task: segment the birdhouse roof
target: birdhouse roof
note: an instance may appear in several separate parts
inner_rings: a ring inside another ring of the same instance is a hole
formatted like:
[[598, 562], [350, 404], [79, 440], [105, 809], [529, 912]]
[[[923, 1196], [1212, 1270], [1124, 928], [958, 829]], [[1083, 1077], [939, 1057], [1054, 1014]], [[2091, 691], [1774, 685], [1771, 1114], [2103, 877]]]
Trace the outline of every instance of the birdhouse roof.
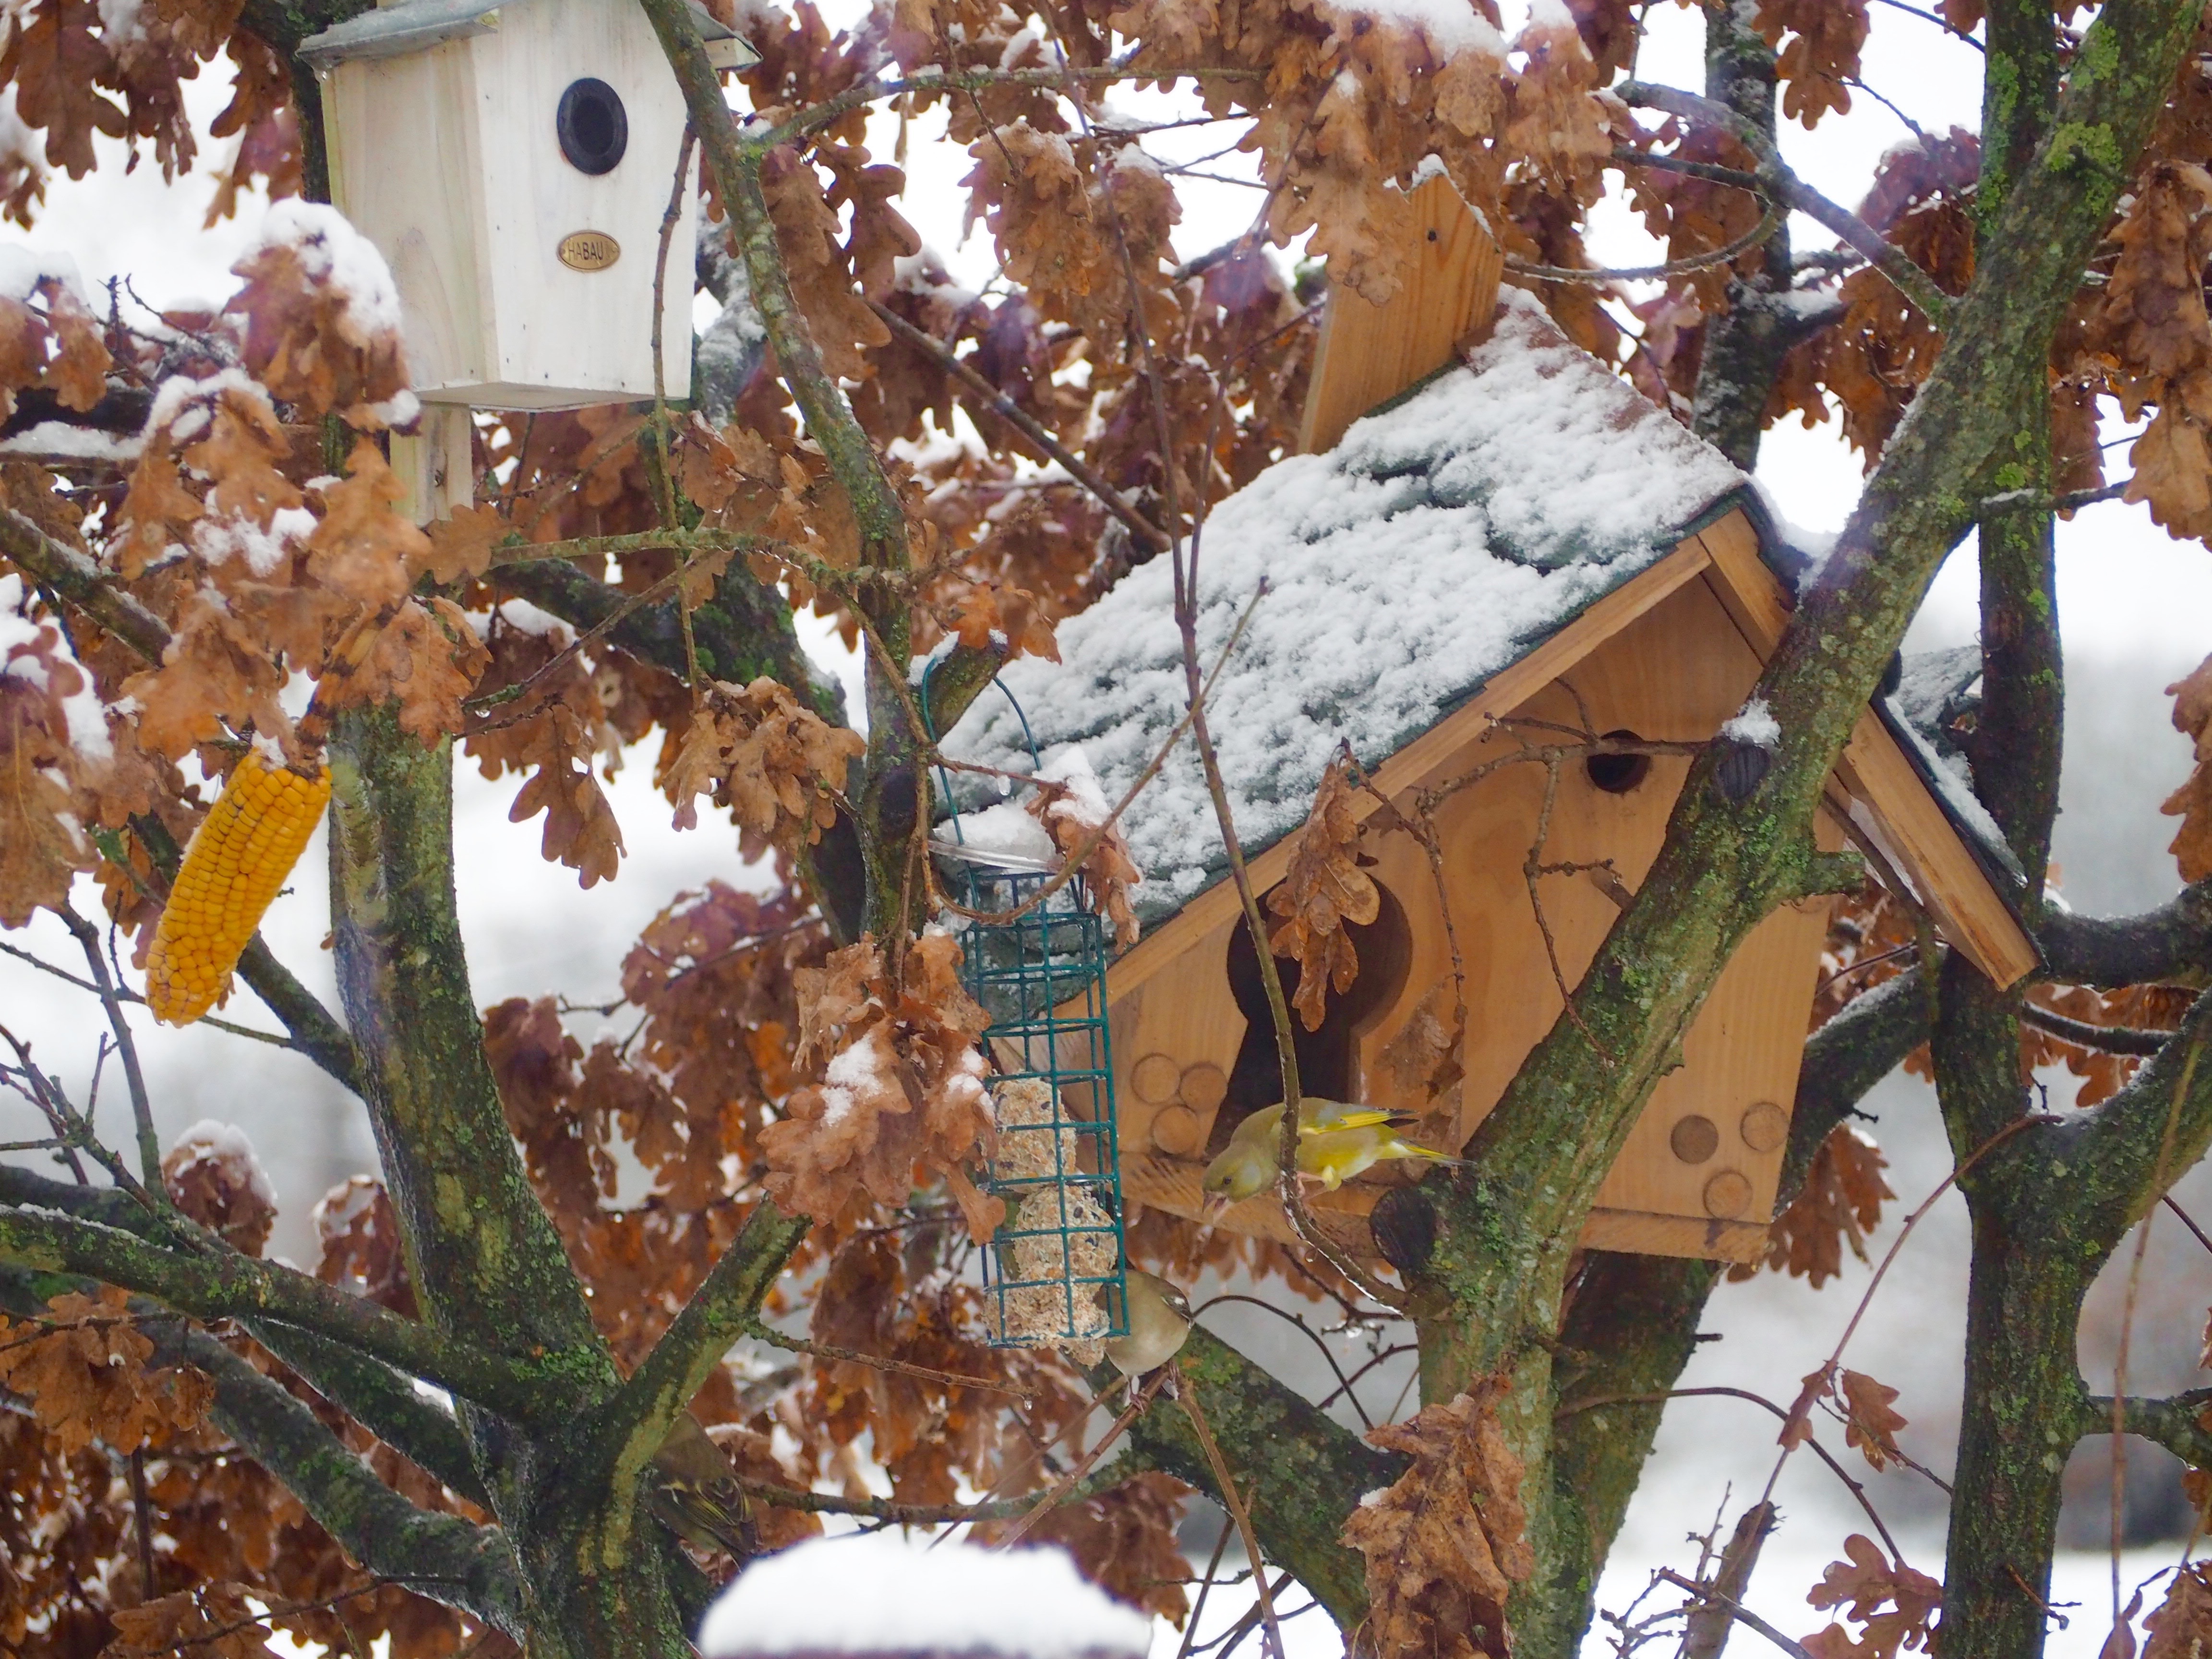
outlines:
[[[1340, 742], [1372, 768], [1437, 725], [1498, 673], [1744, 498], [1746, 476], [1564, 336], [1531, 295], [1508, 290], [1492, 337], [1464, 358], [1355, 423], [1331, 452], [1285, 459], [1212, 510], [1195, 543], [1199, 658], [1209, 673], [1242, 619], [1244, 629], [1205, 705], [1243, 843], [1255, 853], [1298, 825]], [[1113, 800], [1137, 779], [1184, 714], [1186, 682], [1168, 557], [1137, 568], [1091, 608], [1059, 625], [1060, 665], [1023, 658], [1000, 675], [1012, 701], [988, 690], [943, 744], [946, 754], [1025, 774], [1032, 764], [1022, 715], [1045, 763], [1079, 744]], [[1147, 921], [1172, 914], [1226, 872], [1226, 860], [1196, 756], [1186, 739], [1122, 820], [1145, 881], [1132, 896]]]
[[[504, 5], [528, 3], [528, 0], [400, 0], [357, 15], [304, 40], [298, 54], [319, 71], [348, 60], [394, 57], [425, 50], [449, 40], [494, 32]], [[739, 40], [735, 31], [712, 16], [696, 0], [689, 6], [702, 40], [709, 42]]]

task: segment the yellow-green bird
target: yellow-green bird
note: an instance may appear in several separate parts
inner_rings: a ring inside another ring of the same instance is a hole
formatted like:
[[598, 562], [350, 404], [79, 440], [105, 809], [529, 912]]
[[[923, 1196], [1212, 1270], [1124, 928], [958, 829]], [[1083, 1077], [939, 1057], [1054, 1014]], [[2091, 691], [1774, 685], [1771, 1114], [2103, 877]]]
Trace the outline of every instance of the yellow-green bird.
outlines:
[[[1460, 1161], [1402, 1139], [1395, 1127], [1406, 1121], [1401, 1114], [1306, 1096], [1300, 1105], [1298, 1165], [1301, 1175], [1330, 1190], [1377, 1162], [1397, 1158], [1417, 1158], [1450, 1164]], [[1232, 1204], [1259, 1194], [1273, 1186], [1277, 1170], [1277, 1142], [1285, 1107], [1279, 1103], [1248, 1115], [1237, 1127], [1227, 1146], [1210, 1164], [1201, 1181], [1205, 1191], [1220, 1205]]]
[[1184, 1291], [1162, 1278], [1132, 1268], [1126, 1273], [1126, 1334], [1106, 1340], [1104, 1356], [1132, 1382], [1173, 1359], [1188, 1337], [1193, 1315]]
[[741, 1567], [761, 1550], [746, 1498], [738, 1484], [737, 1471], [726, 1454], [687, 1411], [678, 1413], [653, 1462], [652, 1486], [647, 1501], [653, 1515], [687, 1541], [706, 1550], [721, 1549], [732, 1556]]

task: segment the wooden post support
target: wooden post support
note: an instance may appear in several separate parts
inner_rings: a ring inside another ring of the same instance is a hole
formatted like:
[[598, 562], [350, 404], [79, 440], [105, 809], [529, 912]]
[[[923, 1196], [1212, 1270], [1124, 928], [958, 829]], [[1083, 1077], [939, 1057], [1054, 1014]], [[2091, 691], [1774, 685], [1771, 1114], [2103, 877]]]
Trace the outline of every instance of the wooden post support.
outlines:
[[1447, 362], [1462, 343], [1488, 324], [1495, 310], [1503, 258], [1494, 240], [1447, 177], [1425, 180], [1408, 198], [1404, 234], [1413, 242], [1412, 267], [1399, 294], [1386, 305], [1375, 307], [1340, 285], [1331, 288], [1297, 445], [1301, 453], [1322, 453], [1334, 447], [1353, 421]]
[[456, 507], [471, 505], [473, 495], [472, 424], [469, 408], [459, 404], [425, 404], [415, 434], [392, 433], [390, 441], [390, 465], [406, 492], [398, 507], [418, 525], [451, 517]]

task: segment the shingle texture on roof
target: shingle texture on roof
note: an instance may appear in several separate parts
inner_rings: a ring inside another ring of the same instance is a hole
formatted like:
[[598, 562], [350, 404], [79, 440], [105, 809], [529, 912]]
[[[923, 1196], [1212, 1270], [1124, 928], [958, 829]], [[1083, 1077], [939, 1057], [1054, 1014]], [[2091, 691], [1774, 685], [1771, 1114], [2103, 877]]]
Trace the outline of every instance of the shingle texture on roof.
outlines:
[[[1296, 826], [1340, 742], [1371, 766], [1406, 745], [1587, 606], [1663, 556], [1704, 513], [1747, 482], [1735, 468], [1560, 334], [1533, 298], [1509, 292], [1492, 338], [1457, 365], [1352, 428], [1332, 453], [1286, 459], [1212, 510], [1197, 542], [1200, 658], [1210, 671], [1247, 608], [1250, 619], [1206, 706], [1242, 842], [1255, 852]], [[1169, 558], [1138, 568], [1093, 607], [1060, 626], [1060, 665], [1022, 659], [1002, 675], [1048, 760], [1067, 744], [1081, 744], [1111, 799], [1118, 799], [1166, 739], [1184, 710], [1185, 680]], [[1135, 895], [1147, 921], [1170, 914], [1224, 873], [1227, 863], [1195, 754], [1186, 738], [1123, 821], [1146, 880]], [[949, 755], [1026, 772], [1030, 758], [1021, 725], [1006, 700], [988, 690], [943, 745]]]

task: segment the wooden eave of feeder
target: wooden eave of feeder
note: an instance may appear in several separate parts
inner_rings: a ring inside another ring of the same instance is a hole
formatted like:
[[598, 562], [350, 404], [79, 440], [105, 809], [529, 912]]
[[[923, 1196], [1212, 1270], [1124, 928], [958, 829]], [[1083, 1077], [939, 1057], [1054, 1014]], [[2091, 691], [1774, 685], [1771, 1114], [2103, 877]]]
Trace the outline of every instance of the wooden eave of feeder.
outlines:
[[[1199, 559], [1201, 657], [1208, 667], [1248, 607], [1245, 631], [1207, 706], [1254, 882], [1263, 894], [1282, 878], [1322, 768], [1346, 740], [1382, 797], [1410, 811], [1419, 797], [1517, 747], [1511, 720], [1701, 744], [1741, 710], [1787, 623], [1803, 557], [1782, 542], [1741, 472], [1563, 336], [1529, 295], [1499, 292], [1496, 246], [1441, 179], [1409, 198], [1413, 276], [1389, 306], [1332, 296], [1305, 419], [1307, 447], [1211, 511]], [[1122, 821], [1146, 881], [1134, 891], [1146, 935], [1109, 965], [1107, 985], [1125, 1193], [1138, 1201], [1203, 1219], [1200, 1174], [1242, 1114], [1281, 1097], [1272, 1036], [1211, 804], [1185, 742]], [[1832, 900], [1783, 907], [1754, 929], [1722, 973], [1599, 1194], [1582, 1241], [1594, 1248], [1742, 1261], [1765, 1249]], [[1830, 851], [1853, 845], [1932, 915], [1943, 937], [1996, 984], [2011, 986], [2037, 962], [2014, 907], [2020, 873], [1985, 813], [1884, 697], [1863, 714], [1829, 781], [1815, 835]], [[1504, 766], [1436, 806], [1451, 922], [1466, 963], [1469, 1018], [1454, 1146], [1471, 1133], [1564, 1006], [1523, 872], [1544, 808], [1545, 767]], [[1183, 715], [1183, 667], [1163, 557], [1059, 627], [1060, 665], [1022, 659], [1003, 673], [1047, 761], [1076, 743], [1117, 799]], [[1299, 1047], [1308, 1093], [1420, 1111], [1382, 1056], [1451, 969], [1436, 877], [1413, 837], [1375, 826], [1364, 841], [1387, 902], [1376, 926], [1354, 931], [1360, 975]], [[1635, 767], [1562, 766], [1542, 860], [1586, 867], [1537, 880], [1564, 977], [1577, 982], [1656, 855], [1690, 758], [1653, 755]], [[1387, 1165], [1311, 1202], [1347, 1250], [1376, 1255], [1365, 1216], [1413, 1171]], [[988, 697], [948, 737], [946, 753], [1026, 770], [1029, 742], [1014, 712]], [[1271, 1194], [1233, 1206], [1218, 1224], [1288, 1241], [1288, 1221]]]

